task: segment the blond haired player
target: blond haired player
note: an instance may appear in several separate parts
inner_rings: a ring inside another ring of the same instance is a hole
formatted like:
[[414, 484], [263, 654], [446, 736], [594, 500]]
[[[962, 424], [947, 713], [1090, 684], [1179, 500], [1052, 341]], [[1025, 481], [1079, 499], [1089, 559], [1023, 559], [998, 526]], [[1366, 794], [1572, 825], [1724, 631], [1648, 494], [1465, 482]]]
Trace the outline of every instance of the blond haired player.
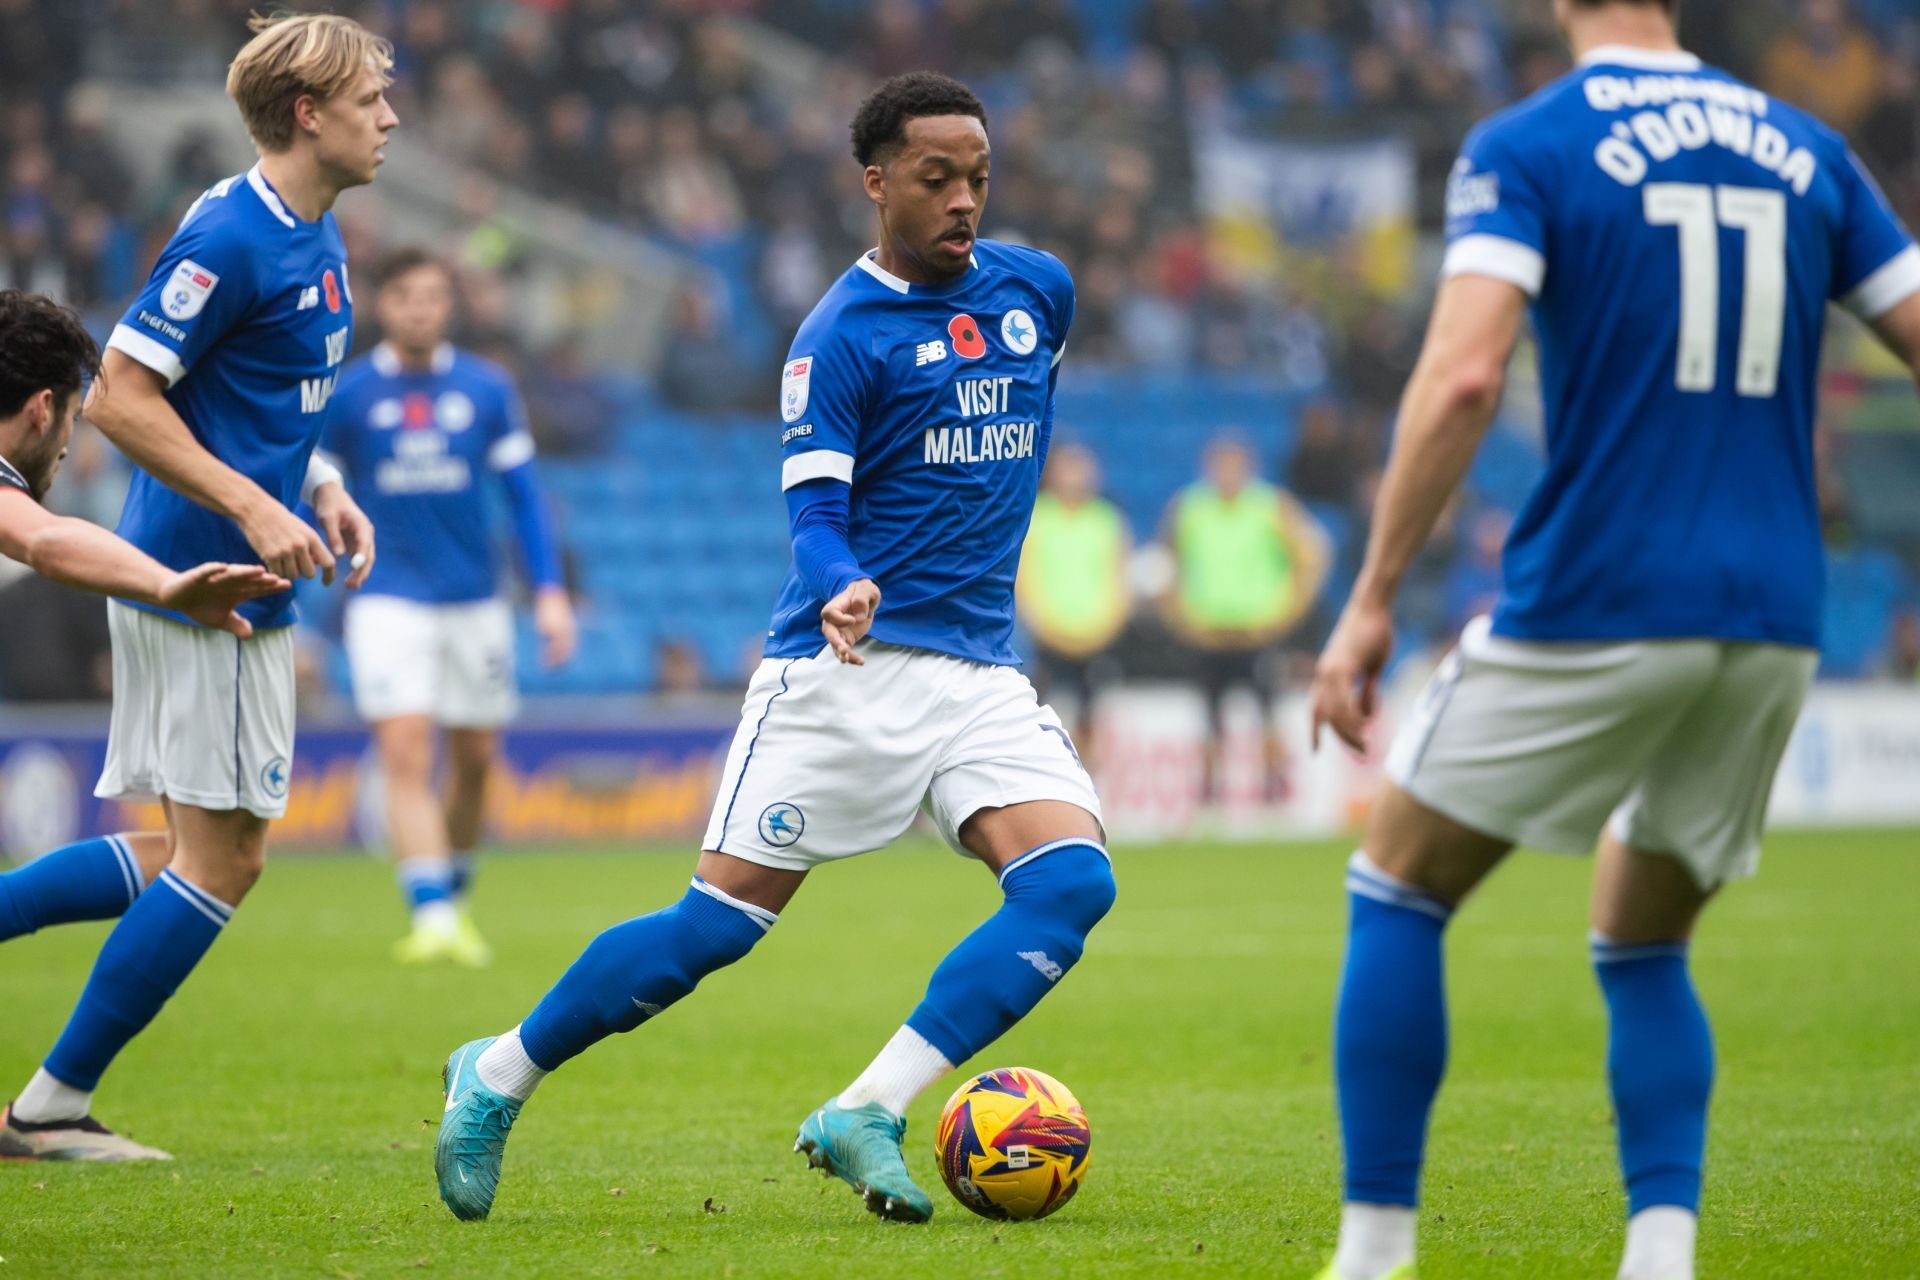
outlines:
[[[373, 558], [373, 530], [331, 470], [310, 465], [329, 397], [352, 338], [352, 297], [343, 242], [330, 210], [342, 190], [372, 181], [397, 118], [384, 96], [392, 60], [388, 43], [343, 17], [307, 15], [253, 21], [254, 35], [230, 66], [227, 86], [261, 155], [255, 168], [214, 185], [193, 205], [107, 345], [103, 384], [89, 415], [137, 467], [118, 531], [126, 540], [174, 570], [207, 561], [262, 564], [280, 578], [335, 578], [336, 557], [354, 557], [345, 585], [358, 588]], [[118, 1137], [89, 1115], [92, 1092], [118, 1052], [147, 1025], [203, 956], [262, 871], [269, 823], [284, 812], [292, 764], [294, 705], [291, 592], [283, 591], [243, 605], [251, 636], [205, 627], [186, 614], [129, 595], [110, 605], [116, 695], [101, 797], [159, 796], [167, 817], [166, 865], [113, 928], [64, 1033], [0, 1123], [0, 1156], [31, 1159], [153, 1160], [165, 1154]], [[293, 511], [304, 496], [317, 514], [319, 534]]]

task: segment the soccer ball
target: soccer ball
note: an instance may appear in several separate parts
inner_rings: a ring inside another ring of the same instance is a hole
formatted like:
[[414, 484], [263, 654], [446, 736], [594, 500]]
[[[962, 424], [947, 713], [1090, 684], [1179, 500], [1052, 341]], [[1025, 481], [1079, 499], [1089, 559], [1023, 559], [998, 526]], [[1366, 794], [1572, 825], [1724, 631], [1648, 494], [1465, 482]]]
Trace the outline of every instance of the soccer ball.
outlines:
[[1025, 1220], [1045, 1217], [1065, 1204], [1079, 1189], [1089, 1164], [1090, 1130], [1086, 1114], [1074, 1095], [1056, 1079], [1031, 1068], [1013, 1067], [988, 1071], [964, 1083], [948, 1100], [936, 1132], [936, 1151], [945, 1185], [964, 1206], [985, 1217], [998, 1220]]

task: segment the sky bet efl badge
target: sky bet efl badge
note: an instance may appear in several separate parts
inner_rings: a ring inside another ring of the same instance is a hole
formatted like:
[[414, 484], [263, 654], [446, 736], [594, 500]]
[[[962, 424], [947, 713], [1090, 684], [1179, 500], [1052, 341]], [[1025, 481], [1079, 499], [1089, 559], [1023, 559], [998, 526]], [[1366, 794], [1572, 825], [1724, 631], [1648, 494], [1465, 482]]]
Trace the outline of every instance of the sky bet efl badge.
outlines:
[[162, 297], [162, 308], [167, 317], [176, 321], [186, 321], [199, 314], [219, 280], [218, 276], [190, 260], [183, 260], [175, 269]]
[[783, 420], [789, 423], [795, 422], [805, 413], [809, 400], [810, 381], [812, 360], [810, 356], [796, 359], [788, 363], [784, 368], [781, 387], [781, 409]]

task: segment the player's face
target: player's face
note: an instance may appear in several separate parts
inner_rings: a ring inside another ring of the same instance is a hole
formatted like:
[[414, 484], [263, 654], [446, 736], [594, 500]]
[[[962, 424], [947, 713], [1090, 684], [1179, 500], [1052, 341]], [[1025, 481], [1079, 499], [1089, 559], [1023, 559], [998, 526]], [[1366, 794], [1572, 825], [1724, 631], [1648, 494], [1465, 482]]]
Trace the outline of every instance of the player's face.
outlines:
[[984, 125], [972, 116], [934, 116], [913, 119], [906, 124], [904, 145], [885, 165], [869, 166], [866, 177], [867, 192], [881, 211], [884, 229], [896, 254], [934, 280], [956, 276], [968, 269], [988, 188], [990, 149]]
[[397, 346], [409, 351], [426, 352], [439, 345], [449, 328], [453, 306], [451, 283], [445, 270], [430, 264], [417, 267], [395, 278], [382, 288], [377, 298], [377, 314], [383, 335]]
[[50, 390], [37, 394], [28, 404], [29, 442], [12, 461], [29, 485], [36, 500], [44, 499], [66, 454], [81, 404], [81, 397], [77, 392], [63, 396]]
[[314, 118], [319, 128], [314, 140], [321, 164], [336, 177], [342, 187], [370, 183], [384, 158], [384, 147], [392, 130], [398, 126], [398, 118], [386, 97], [384, 76], [369, 67], [352, 87], [316, 107]]

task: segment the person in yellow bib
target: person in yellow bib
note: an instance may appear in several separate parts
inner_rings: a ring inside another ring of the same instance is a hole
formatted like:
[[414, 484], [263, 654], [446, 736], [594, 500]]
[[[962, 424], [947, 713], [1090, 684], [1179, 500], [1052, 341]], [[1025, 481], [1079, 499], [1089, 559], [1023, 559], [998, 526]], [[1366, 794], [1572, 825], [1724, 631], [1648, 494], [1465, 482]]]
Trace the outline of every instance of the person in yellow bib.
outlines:
[[1207, 702], [1209, 732], [1205, 786], [1208, 800], [1221, 799], [1222, 708], [1228, 691], [1246, 687], [1257, 700], [1261, 718], [1266, 799], [1279, 797], [1286, 756], [1272, 719], [1280, 684], [1279, 659], [1282, 642], [1310, 612], [1324, 584], [1330, 564], [1330, 539], [1303, 506], [1284, 490], [1258, 479], [1250, 446], [1235, 435], [1216, 436], [1205, 452], [1203, 477], [1180, 492], [1170, 504], [1162, 534], [1174, 557], [1175, 576], [1164, 609], [1171, 629], [1190, 651], [1193, 673]]
[[1060, 443], [1052, 449], [1023, 549], [1016, 588], [1017, 614], [1032, 643], [1032, 676], [1043, 700], [1058, 706], [1063, 696], [1071, 702], [1070, 721], [1079, 751], [1090, 760], [1094, 754], [1092, 707], [1100, 687], [1117, 672], [1111, 652], [1131, 615], [1132, 596], [1128, 572], [1132, 538], [1123, 515], [1100, 494], [1100, 474], [1095, 456], [1084, 446]]

